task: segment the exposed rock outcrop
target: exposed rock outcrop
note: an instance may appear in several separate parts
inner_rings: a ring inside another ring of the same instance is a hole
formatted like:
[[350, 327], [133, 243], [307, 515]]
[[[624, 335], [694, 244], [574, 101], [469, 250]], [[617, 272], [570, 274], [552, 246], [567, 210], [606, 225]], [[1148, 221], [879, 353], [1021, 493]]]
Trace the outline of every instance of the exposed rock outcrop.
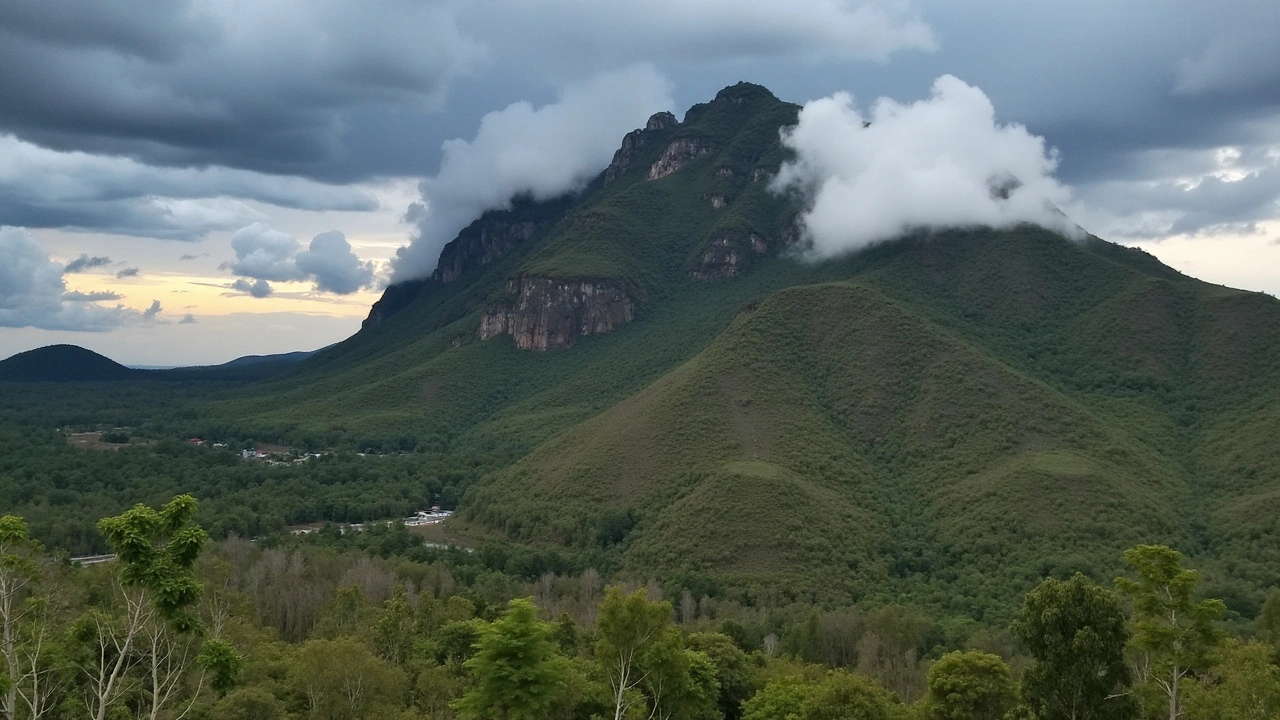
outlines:
[[679, 122], [671, 112], [659, 112], [650, 117], [644, 128], [633, 131], [624, 136], [621, 146], [615, 153], [611, 163], [604, 173], [604, 184], [609, 185], [630, 170], [640, 152], [649, 146], [661, 134], [678, 126]]
[[790, 218], [782, 229], [780, 235], [781, 241], [784, 247], [794, 247], [800, 244], [804, 238], [804, 225], [801, 215], [797, 213]]
[[709, 139], [693, 137], [684, 137], [672, 141], [650, 168], [647, 175], [647, 180], [657, 180], [672, 174], [689, 163], [712, 152], [712, 144]]
[[707, 244], [699, 256], [691, 273], [693, 278], [703, 280], [734, 277], [742, 274], [749, 265], [753, 256], [767, 253], [768, 246], [764, 238], [753, 232], [726, 232], [715, 237]]
[[367, 317], [362, 323], [362, 330], [379, 324], [409, 305], [421, 292], [429, 281], [425, 279], [418, 279], [392, 285], [385, 289], [382, 296], [373, 304]]
[[507, 280], [504, 299], [490, 305], [482, 317], [479, 330], [480, 339], [485, 340], [505, 334], [512, 336], [518, 348], [528, 350], [546, 350], [571, 347], [583, 336], [608, 332], [634, 319], [634, 303], [622, 285], [616, 282], [583, 280], [567, 281], [552, 278], [524, 276]]
[[477, 231], [463, 233], [454, 241], [444, 247], [432, 277], [439, 282], [453, 282], [464, 272], [474, 267], [489, 264], [503, 257], [519, 244], [532, 238], [541, 228], [542, 224], [531, 220], [509, 220], [494, 218], [487, 218], [480, 221]]

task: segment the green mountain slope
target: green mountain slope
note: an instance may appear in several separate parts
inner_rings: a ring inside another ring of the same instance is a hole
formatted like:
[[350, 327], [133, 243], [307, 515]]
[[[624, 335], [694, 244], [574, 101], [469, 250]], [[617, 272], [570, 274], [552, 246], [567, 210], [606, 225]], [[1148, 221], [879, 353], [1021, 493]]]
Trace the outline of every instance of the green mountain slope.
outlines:
[[85, 382], [126, 380], [135, 378], [142, 373], [119, 364], [102, 355], [78, 346], [62, 344], [43, 347], [16, 354], [0, 362], [0, 382]]
[[287, 378], [219, 397], [192, 411], [215, 428], [232, 425], [289, 439], [418, 450], [454, 464], [465, 495], [457, 521], [475, 535], [604, 552], [637, 576], [661, 578], [671, 587], [719, 587], [745, 600], [775, 597], [917, 602], [978, 618], [1006, 618], [1017, 598], [1044, 575], [1084, 570], [1107, 581], [1125, 547], [1141, 542], [1170, 542], [1197, 559], [1209, 582], [1245, 613], [1280, 579], [1280, 444], [1273, 435], [1280, 417], [1280, 304], [1272, 297], [1213, 286], [1179, 274], [1143, 252], [1092, 239], [1078, 243], [1038, 228], [923, 233], [820, 264], [796, 260], [798, 200], [769, 193], [767, 182], [785, 156], [777, 133], [798, 111], [757, 86], [740, 85], [689, 111], [682, 123], [663, 113], [626, 138], [610, 168], [580, 193], [549, 203], [522, 202], [479, 219], [448, 246], [434, 277], [390, 288], [359, 334], [298, 364]]

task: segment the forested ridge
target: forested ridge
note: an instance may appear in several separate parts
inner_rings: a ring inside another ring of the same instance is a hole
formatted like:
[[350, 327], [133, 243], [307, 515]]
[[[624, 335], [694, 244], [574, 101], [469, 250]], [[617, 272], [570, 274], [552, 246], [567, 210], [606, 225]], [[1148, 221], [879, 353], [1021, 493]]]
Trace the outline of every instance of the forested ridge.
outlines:
[[1200, 597], [1197, 573], [1167, 546], [1138, 546], [1125, 552], [1126, 573], [1111, 583], [1098, 584], [1081, 575], [1045, 580], [1025, 597], [1008, 627], [947, 626], [919, 611], [899, 606], [831, 609], [802, 604], [761, 608], [684, 593], [668, 599], [659, 585], [608, 584], [594, 569], [568, 574], [546, 572], [534, 581], [491, 567], [493, 560], [455, 548], [427, 549], [398, 525], [340, 534], [335, 528], [284, 543], [212, 542], [198, 524], [196, 499], [183, 495], [155, 508], [139, 505], [97, 523], [116, 560], [83, 568], [43, 549], [18, 515], [0, 517], [1, 708], [5, 718], [196, 718], [255, 720], [294, 718], [685, 718], [715, 720], [1114, 718], [1274, 718], [1280, 709], [1280, 593], [1272, 593], [1257, 618], [1224, 626], [1222, 601]]

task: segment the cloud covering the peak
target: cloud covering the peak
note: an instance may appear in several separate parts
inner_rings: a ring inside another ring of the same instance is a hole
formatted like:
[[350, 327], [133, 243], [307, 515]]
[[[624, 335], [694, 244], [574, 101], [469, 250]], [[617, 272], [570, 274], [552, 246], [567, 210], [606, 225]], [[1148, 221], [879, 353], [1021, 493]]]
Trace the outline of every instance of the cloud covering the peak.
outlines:
[[421, 201], [410, 209], [409, 217], [418, 227], [411, 244], [397, 251], [392, 276], [394, 282], [423, 277], [433, 272], [443, 247], [461, 230], [487, 210], [507, 208], [514, 197], [525, 194], [544, 201], [581, 188], [607, 166], [624, 133], [643, 125], [649, 114], [672, 107], [670, 82], [650, 66], [644, 65], [598, 74], [584, 82], [564, 88], [557, 102], [535, 108], [530, 102], [518, 102], [484, 116], [473, 140], [453, 139], [443, 143], [443, 159], [438, 173], [420, 183]]
[[851, 95], [843, 92], [805, 104], [796, 126], [783, 130], [783, 143], [795, 152], [795, 160], [784, 163], [772, 186], [776, 191], [795, 190], [803, 195], [807, 208], [801, 218], [811, 254], [825, 258], [895, 238], [915, 229], [978, 226], [1006, 227], [1029, 222], [1072, 234], [1077, 230], [1057, 208], [1070, 198], [1070, 190], [1052, 177], [1058, 163], [1056, 151], [1019, 124], [998, 124], [992, 103], [981, 90], [947, 74], [934, 81], [931, 97], [907, 104], [880, 97], [866, 116], [858, 110]]

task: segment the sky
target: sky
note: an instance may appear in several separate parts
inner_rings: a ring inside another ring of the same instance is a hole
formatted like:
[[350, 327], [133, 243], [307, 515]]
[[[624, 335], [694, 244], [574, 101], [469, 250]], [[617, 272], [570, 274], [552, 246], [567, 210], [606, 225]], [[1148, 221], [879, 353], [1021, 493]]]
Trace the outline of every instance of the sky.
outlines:
[[741, 79], [805, 107], [786, 140], [797, 156], [775, 183], [810, 194], [806, 225], [817, 255], [845, 253], [914, 226], [1055, 221], [1050, 204], [1089, 233], [1146, 250], [1177, 269], [1211, 282], [1280, 295], [1280, 42], [1280, 4], [1270, 0], [966, 0], [367, 0], [45, 0], [0, 6], [0, 357], [49, 344], [73, 342], [134, 366], [212, 365], [245, 355], [316, 349], [352, 335], [387, 282], [429, 274], [443, 245], [472, 218], [523, 193], [549, 198], [578, 188], [605, 167], [624, 134], [660, 110], [677, 114]]

